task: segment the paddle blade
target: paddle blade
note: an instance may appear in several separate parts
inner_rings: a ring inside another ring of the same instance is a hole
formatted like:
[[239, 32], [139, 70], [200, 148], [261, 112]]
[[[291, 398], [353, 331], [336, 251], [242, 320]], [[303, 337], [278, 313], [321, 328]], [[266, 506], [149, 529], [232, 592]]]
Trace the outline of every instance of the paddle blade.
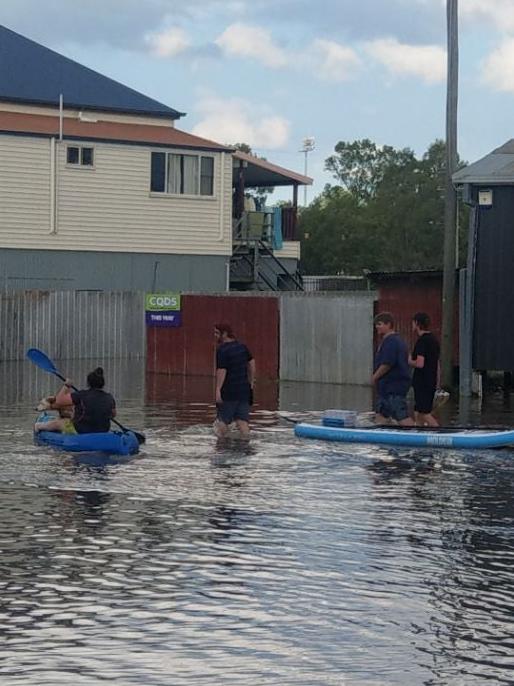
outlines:
[[140, 432], [134, 431], [133, 432], [140, 445], [145, 443], [146, 441], [146, 436]]
[[57, 370], [55, 366], [51, 360], [42, 351], [32, 348], [27, 351], [26, 355], [29, 360], [37, 366], [42, 369], [48, 372], [56, 374]]

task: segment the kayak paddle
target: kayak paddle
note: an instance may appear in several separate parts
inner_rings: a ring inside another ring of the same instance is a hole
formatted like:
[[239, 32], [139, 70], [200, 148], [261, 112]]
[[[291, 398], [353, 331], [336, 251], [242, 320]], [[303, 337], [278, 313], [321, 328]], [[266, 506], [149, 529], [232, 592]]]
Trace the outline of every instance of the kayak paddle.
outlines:
[[[34, 348], [32, 348], [27, 351], [27, 358], [38, 367], [54, 375], [63, 381], [65, 381], [65, 377], [59, 372], [50, 358], [46, 354], [39, 350]], [[145, 435], [142, 433], [134, 431], [123, 426], [120, 422], [113, 418], [110, 420], [114, 423], [125, 433], [131, 431], [136, 437], [139, 444], [145, 443], [146, 439]], [[78, 388], [71, 386], [74, 391], [78, 391]]]

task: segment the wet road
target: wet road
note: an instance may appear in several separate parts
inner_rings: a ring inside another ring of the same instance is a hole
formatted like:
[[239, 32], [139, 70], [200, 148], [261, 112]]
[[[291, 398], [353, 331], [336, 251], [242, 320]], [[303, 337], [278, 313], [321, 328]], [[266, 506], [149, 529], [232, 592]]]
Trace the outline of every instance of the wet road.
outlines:
[[[36, 398], [54, 388], [50, 380], [27, 365], [5, 365], [1, 371], [0, 474], [0, 684], [5, 685], [116, 684], [183, 685], [200, 684], [269, 685], [510, 684], [514, 682], [514, 453], [507, 451], [476, 452], [428, 451], [393, 452], [368, 446], [347, 446], [295, 439], [290, 424], [277, 418], [276, 407], [296, 415], [307, 407], [310, 418], [326, 406], [368, 408], [367, 390], [291, 385], [258, 390], [254, 437], [249, 447], [234, 441], [221, 444], [212, 436], [211, 380], [144, 378], [140, 365], [105, 366], [119, 402], [121, 422], [146, 431], [148, 439], [141, 455], [126, 462], [93, 463], [32, 446], [30, 423]], [[509, 405], [496, 398], [483, 412], [484, 423], [514, 424]], [[83, 364], [66, 365], [77, 379], [87, 370]], [[457, 420], [456, 410], [448, 406], [446, 421]], [[469, 417], [476, 421], [480, 410], [472, 406]]]

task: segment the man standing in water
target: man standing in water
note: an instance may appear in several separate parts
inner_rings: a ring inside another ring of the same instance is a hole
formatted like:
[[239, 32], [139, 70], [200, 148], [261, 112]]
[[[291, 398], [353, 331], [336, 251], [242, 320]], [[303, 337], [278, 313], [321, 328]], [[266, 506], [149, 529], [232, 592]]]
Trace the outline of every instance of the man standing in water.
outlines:
[[413, 316], [412, 327], [418, 337], [412, 354], [409, 358], [409, 365], [414, 368], [413, 379], [412, 383], [415, 397], [415, 417], [417, 425], [435, 427], [440, 426], [432, 414], [433, 404], [438, 378], [440, 347], [436, 337], [429, 331], [430, 319], [425, 312], [418, 312]]
[[242, 438], [249, 439], [249, 419], [250, 407], [253, 400], [253, 388], [255, 377], [255, 362], [249, 350], [244, 344], [237, 341], [230, 324], [223, 323], [215, 325], [214, 333], [218, 344], [216, 355], [216, 383], [215, 400], [217, 408], [217, 419], [214, 430], [219, 438], [225, 436], [231, 423], [235, 421]]
[[374, 371], [372, 378], [372, 383], [377, 385], [378, 396], [376, 414], [376, 423], [383, 424], [395, 419], [401, 426], [413, 426], [414, 422], [408, 412], [406, 397], [411, 382], [408, 361], [408, 350], [406, 344], [394, 329], [394, 318], [390, 313], [385, 312], [376, 316], [374, 322], [377, 333], [382, 339], [376, 353]]

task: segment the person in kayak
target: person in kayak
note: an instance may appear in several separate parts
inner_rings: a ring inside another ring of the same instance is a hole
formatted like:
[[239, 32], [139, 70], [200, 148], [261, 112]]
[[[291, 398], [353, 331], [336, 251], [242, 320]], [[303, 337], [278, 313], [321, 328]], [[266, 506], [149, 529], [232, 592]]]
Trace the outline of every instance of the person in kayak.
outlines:
[[72, 419], [61, 416], [47, 422], [36, 422], [35, 431], [56, 431], [70, 434], [101, 433], [110, 431], [110, 420], [116, 416], [116, 404], [113, 396], [103, 390], [105, 383], [103, 369], [98, 367], [87, 375], [87, 389], [76, 391], [72, 390], [72, 383], [67, 379], [63, 386], [57, 394], [55, 404], [56, 408], [65, 408], [73, 405], [73, 415]]
[[400, 336], [394, 329], [394, 318], [390, 313], [384, 312], [376, 316], [374, 322], [377, 333], [382, 339], [376, 352], [374, 370], [371, 383], [376, 384], [378, 395], [375, 422], [383, 425], [393, 419], [402, 426], [413, 426], [414, 422], [408, 412], [406, 396], [411, 384], [410, 372], [408, 362], [408, 349], [406, 344]]

